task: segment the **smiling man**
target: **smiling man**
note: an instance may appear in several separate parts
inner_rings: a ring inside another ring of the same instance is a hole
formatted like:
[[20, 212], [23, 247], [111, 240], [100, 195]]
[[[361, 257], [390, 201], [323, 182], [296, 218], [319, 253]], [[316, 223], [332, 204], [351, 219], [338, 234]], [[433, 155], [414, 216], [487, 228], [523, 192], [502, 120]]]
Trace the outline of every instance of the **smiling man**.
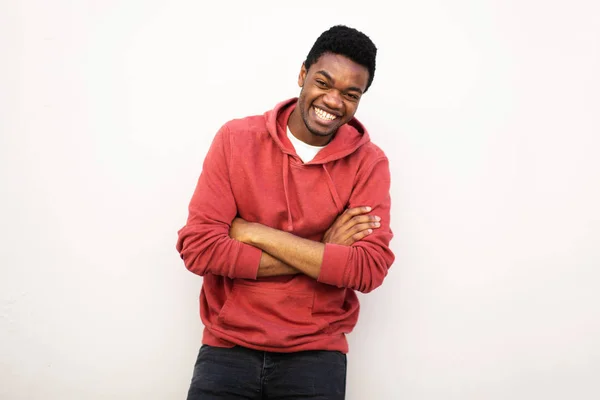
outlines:
[[393, 237], [390, 225], [390, 177], [388, 159], [382, 150], [371, 142], [367, 130], [355, 117], [359, 103], [373, 81], [377, 48], [363, 32], [344, 26], [334, 26], [319, 36], [302, 64], [298, 80], [301, 90], [298, 97], [281, 102], [264, 114], [228, 121], [217, 133], [206, 156], [197, 186], [190, 203], [187, 223], [178, 233], [177, 249], [189, 270], [204, 277], [199, 302], [204, 332], [187, 399], [345, 399], [347, 338], [358, 321], [359, 305], [356, 291], [367, 293], [381, 285], [395, 258], [388, 245]]

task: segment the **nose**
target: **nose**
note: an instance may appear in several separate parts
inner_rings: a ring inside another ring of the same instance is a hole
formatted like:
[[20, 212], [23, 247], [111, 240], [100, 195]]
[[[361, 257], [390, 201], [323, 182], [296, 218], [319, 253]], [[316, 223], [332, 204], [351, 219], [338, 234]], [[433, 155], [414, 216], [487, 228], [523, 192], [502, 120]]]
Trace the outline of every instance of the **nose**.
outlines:
[[337, 110], [341, 108], [342, 106], [342, 100], [340, 95], [338, 91], [336, 90], [330, 90], [324, 95], [323, 100], [326, 106], [333, 110]]

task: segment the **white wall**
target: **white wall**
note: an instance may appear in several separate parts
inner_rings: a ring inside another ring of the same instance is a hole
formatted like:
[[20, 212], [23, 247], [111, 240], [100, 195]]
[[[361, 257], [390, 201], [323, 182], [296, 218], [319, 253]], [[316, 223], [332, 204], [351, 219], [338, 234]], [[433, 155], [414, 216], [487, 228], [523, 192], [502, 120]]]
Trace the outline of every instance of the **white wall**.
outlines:
[[266, 2], [130, 1], [4, 0], [0, 5], [0, 399], [37, 399], [182, 399], [185, 395], [202, 333], [196, 304], [201, 278], [186, 271], [174, 248], [205, 153], [215, 131], [226, 119], [264, 111], [285, 98], [297, 95], [296, 77], [304, 56], [320, 32], [336, 22], [352, 25], [367, 32], [380, 48], [376, 78], [357, 114], [391, 158], [396, 262], [382, 288], [361, 298], [363, 306], [360, 322], [350, 339], [348, 398], [428, 400], [600, 399], [600, 158], [600, 6], [597, 1], [488, 0], [377, 2]]

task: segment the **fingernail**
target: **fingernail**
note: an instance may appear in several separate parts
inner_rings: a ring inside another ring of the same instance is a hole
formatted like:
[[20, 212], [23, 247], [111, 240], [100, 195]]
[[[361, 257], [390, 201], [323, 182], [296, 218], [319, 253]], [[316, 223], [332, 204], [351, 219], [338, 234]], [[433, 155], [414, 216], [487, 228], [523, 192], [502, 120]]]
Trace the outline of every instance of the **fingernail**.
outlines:
[[366, 211], [371, 211], [371, 207], [367, 206], [365, 208]]
[[381, 219], [379, 216], [375, 216], [375, 220], [378, 221], [382, 220]]
[[370, 234], [374, 231], [372, 229], [368, 229], [367, 232], [369, 234]]

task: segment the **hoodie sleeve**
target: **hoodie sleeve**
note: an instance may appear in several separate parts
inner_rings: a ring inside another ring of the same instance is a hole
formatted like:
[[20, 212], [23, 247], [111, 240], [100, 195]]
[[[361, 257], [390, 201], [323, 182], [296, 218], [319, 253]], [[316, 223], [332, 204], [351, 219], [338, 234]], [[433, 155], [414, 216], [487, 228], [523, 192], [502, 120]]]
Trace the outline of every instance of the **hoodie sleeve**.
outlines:
[[232, 278], [256, 279], [262, 251], [256, 248], [233, 239], [229, 235], [230, 226], [237, 213], [237, 209], [230, 182], [229, 168], [231, 155], [229, 130], [225, 124], [215, 136], [203, 164], [203, 168], [189, 206], [189, 212], [186, 225], [178, 231], [178, 237], [176, 248], [184, 262], [187, 269], [194, 273], [202, 276], [208, 273]]
[[349, 203], [349, 208], [367, 205], [372, 207], [372, 215], [381, 216], [381, 226], [373, 231], [370, 235], [350, 246], [331, 244], [326, 244], [324, 256], [318, 281], [339, 287], [347, 287], [365, 293], [372, 291], [381, 285], [395, 258], [389, 247], [393, 234], [390, 227], [390, 210], [391, 204], [389, 163], [386, 157], [378, 159], [369, 167], [359, 173]]

